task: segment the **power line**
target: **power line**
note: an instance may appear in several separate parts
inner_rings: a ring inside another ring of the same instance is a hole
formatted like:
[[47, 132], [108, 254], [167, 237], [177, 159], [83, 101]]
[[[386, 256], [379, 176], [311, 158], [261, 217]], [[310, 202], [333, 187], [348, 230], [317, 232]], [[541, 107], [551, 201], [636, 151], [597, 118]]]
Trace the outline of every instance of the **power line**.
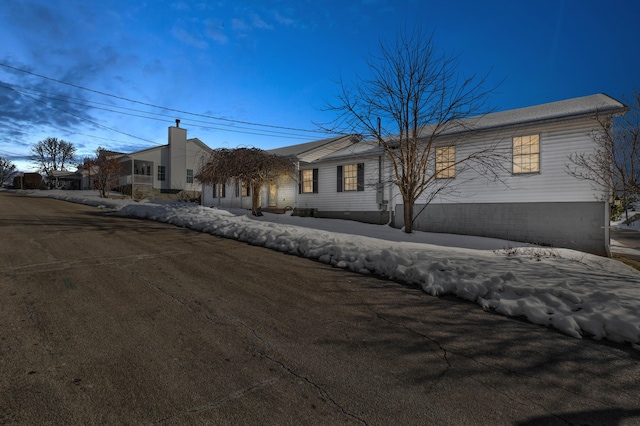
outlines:
[[118, 133], [153, 144], [158, 146], [158, 144], [150, 140], [137, 136], [118, 130], [102, 124], [98, 123], [94, 121], [65, 110], [56, 106], [49, 104], [28, 94], [20, 92], [10, 87], [0, 85], [0, 86], [10, 90], [14, 91], [30, 98], [35, 101], [43, 104], [51, 108], [53, 108], [66, 113], [77, 118], [88, 122], [95, 125]]
[[[169, 115], [113, 105], [59, 94], [20, 86], [13, 84], [11, 89], [20, 94], [27, 95], [27, 93], [14, 88], [17, 87], [32, 92], [51, 94], [56, 96], [37, 95], [40, 97], [68, 103], [74, 105], [82, 106], [104, 111], [157, 121], [167, 122], [167, 120], [121, 111], [95, 106], [90, 104], [103, 105], [128, 111], [139, 112], [139, 113], [152, 115], [160, 117], [171, 118], [169, 122], [173, 122], [173, 116]], [[292, 133], [266, 129], [258, 132], [251, 128], [240, 126], [236, 126], [214, 123], [210, 121], [189, 119], [183, 120], [183, 124], [208, 129], [263, 136], [271, 136], [292, 139], [297, 139], [308, 140], [308, 136], [301, 135]], [[217, 126], [228, 127], [231, 129], [200, 125], [195, 123], [213, 124]], [[73, 102], [62, 98], [83, 101], [81, 102]], [[9, 88], [7, 87], [0, 84], [0, 87]], [[250, 131], [237, 130], [239, 129], [249, 130]]]
[[79, 89], [122, 100], [142, 105], [183, 114], [218, 120], [223, 121], [248, 125], [252, 126], [272, 128], [301, 132], [315, 133], [320, 134], [330, 134], [327, 132], [322, 130], [302, 129], [298, 128], [265, 124], [230, 119], [185, 111], [167, 107], [160, 106], [149, 103], [143, 102], [85, 87], [71, 83], [59, 80], [46, 76], [22, 69], [6, 64], [0, 62], [0, 66], [31, 75]]

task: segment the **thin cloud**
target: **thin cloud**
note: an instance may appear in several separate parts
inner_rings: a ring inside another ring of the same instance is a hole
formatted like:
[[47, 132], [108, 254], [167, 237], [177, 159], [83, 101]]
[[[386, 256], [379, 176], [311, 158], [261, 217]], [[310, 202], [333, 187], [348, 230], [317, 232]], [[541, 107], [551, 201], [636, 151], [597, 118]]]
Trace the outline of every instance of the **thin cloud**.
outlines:
[[231, 21], [232, 27], [234, 30], [241, 31], [246, 31], [250, 30], [250, 26], [242, 19], [238, 18], [233, 18]]
[[273, 26], [265, 22], [259, 15], [255, 14], [254, 13], [251, 17], [252, 21], [252, 27], [258, 29], [262, 29], [269, 30], [273, 29]]
[[227, 44], [229, 40], [228, 36], [224, 34], [223, 29], [224, 31], [224, 25], [216, 22], [208, 21], [206, 27], [205, 34], [212, 40], [218, 44], [223, 45]]
[[295, 20], [291, 18], [286, 17], [282, 15], [278, 12], [276, 11], [274, 14], [274, 19], [280, 24], [288, 26], [295, 24]]
[[182, 1], [177, 1], [179, 2], [175, 2], [170, 5], [173, 9], [186, 11], [190, 10], [190, 6], [186, 3]]
[[172, 30], [172, 35], [180, 41], [186, 44], [190, 45], [199, 49], [205, 49], [209, 46], [207, 42], [196, 37], [192, 35], [182, 28], [174, 26]]

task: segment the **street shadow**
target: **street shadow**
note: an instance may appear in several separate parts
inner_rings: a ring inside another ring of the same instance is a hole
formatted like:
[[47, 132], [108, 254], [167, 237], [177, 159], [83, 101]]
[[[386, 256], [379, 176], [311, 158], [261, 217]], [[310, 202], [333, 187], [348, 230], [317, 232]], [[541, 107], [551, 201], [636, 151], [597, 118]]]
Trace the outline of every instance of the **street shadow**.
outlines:
[[620, 425], [625, 421], [633, 419], [640, 424], [640, 409], [629, 410], [620, 408], [610, 408], [612, 409], [594, 410], [579, 412], [564, 413], [556, 415], [542, 416], [532, 418], [525, 421], [515, 423], [515, 426], [545, 426], [557, 424], [562, 425], [570, 424], [573, 425], [613, 426]]

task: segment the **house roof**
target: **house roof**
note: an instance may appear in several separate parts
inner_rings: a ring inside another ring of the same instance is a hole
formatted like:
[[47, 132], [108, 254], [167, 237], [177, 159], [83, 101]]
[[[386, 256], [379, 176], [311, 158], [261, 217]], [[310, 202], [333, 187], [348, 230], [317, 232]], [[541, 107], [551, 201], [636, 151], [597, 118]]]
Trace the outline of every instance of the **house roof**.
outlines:
[[315, 161], [325, 156], [345, 148], [360, 141], [360, 136], [356, 135], [345, 135], [332, 138], [311, 142], [283, 147], [270, 150], [267, 152], [280, 156], [287, 157], [291, 157], [304, 162], [310, 162]]
[[[598, 114], [607, 114], [614, 115], [624, 113], [629, 107], [603, 93], [592, 95], [505, 111], [493, 113], [461, 120], [450, 127], [451, 128], [442, 134], [453, 134], [470, 130], [486, 130], [517, 125], [528, 124], [553, 120], [567, 119]], [[432, 126], [426, 126], [423, 131], [428, 134]]]

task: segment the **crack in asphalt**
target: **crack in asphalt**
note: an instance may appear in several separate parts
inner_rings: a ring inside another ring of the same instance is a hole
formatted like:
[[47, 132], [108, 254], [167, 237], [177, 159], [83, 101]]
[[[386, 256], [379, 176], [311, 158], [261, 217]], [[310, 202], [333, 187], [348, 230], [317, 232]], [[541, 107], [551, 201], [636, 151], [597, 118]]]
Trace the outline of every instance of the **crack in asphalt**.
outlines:
[[259, 382], [239, 390], [231, 393], [225, 397], [208, 404], [205, 404], [197, 407], [193, 407], [169, 416], [160, 419], [153, 422], [154, 424], [163, 423], [184, 415], [191, 413], [195, 413], [214, 409], [232, 400], [241, 398], [247, 394], [273, 384], [280, 380], [278, 378], [274, 378]]
[[[319, 394], [340, 410], [345, 415], [356, 420], [365, 425], [369, 425], [365, 420], [349, 412], [343, 407], [322, 387], [307, 377], [297, 373], [283, 362], [268, 355], [265, 351], [272, 350], [272, 346], [268, 341], [261, 337], [257, 331], [241, 320], [223, 312], [216, 312], [217, 316], [221, 317], [232, 323], [238, 324], [243, 328], [251, 333], [265, 348], [265, 350], [255, 350], [260, 356], [279, 366], [290, 375], [302, 380], [316, 389]], [[191, 312], [198, 312], [190, 304], [168, 292], [150, 281], [140, 277], [146, 281], [148, 285], [157, 291], [183, 306]], [[183, 414], [205, 410], [214, 408], [227, 401], [236, 398], [231, 396], [211, 404], [187, 410], [181, 413], [156, 421], [158, 423], [166, 421]], [[218, 324], [211, 316], [209, 312], [203, 312], [203, 317], [209, 321]], [[254, 386], [237, 392], [241, 392], [241, 396], [258, 387]], [[273, 380], [259, 383], [266, 383], [274, 382], [278, 379], [271, 379]]]
[[285, 371], [289, 374], [305, 382], [316, 389], [321, 396], [327, 400], [341, 411], [345, 415], [356, 420], [365, 425], [369, 424], [363, 419], [349, 412], [343, 407], [334, 399], [330, 395], [325, 389], [307, 377], [297, 373], [281, 361], [271, 357], [265, 353], [261, 353], [261, 356], [273, 363], [281, 367]]
[[[277, 365], [283, 370], [289, 374], [305, 382], [316, 389], [320, 395], [336, 407], [345, 415], [356, 420], [365, 425], [369, 424], [363, 419], [349, 412], [336, 401], [328, 392], [328, 391], [307, 377], [295, 372], [291, 367], [287, 366], [284, 362], [274, 358], [266, 353], [264, 350], [257, 350], [258, 354], [264, 358]], [[257, 331], [239, 319], [228, 318], [228, 319], [236, 322], [246, 329], [268, 349], [272, 349], [272, 345], [258, 334]]]
[[[527, 378], [538, 380], [535, 376], [525, 374], [500, 366], [489, 365], [465, 354], [445, 349], [437, 340], [422, 333], [403, 324], [395, 322], [389, 319], [382, 314], [378, 312], [369, 305], [366, 307], [377, 316], [381, 320], [393, 325], [398, 326], [435, 344], [443, 353], [443, 359], [447, 362], [447, 367], [443, 373], [438, 376], [436, 380], [438, 381], [442, 379], [452, 367], [447, 354], [451, 354], [465, 358], [484, 367], [491, 368], [498, 368], [504, 372]], [[469, 377], [469, 378], [485, 387], [502, 395], [511, 401], [523, 405], [527, 405], [521, 400], [515, 399], [500, 389], [492, 386], [477, 378]], [[529, 398], [524, 399], [530, 403], [542, 409], [550, 415], [568, 424], [573, 424], [561, 416], [554, 413], [549, 409], [543, 405]], [[568, 388], [560, 386], [555, 387], [569, 393], [576, 395], [584, 396]], [[588, 398], [595, 402], [611, 408], [611, 405], [595, 399]], [[430, 388], [435, 387], [435, 383]]]
[[436, 340], [407, 326], [403, 324], [392, 321], [379, 312], [374, 309], [369, 305], [366, 307], [373, 313], [381, 320], [395, 326], [398, 326], [410, 332], [423, 338], [436, 345], [442, 353], [442, 359], [446, 362], [446, 367], [442, 373], [436, 377], [436, 381], [432, 385], [430, 388], [433, 389], [442, 378], [451, 370], [452, 366], [450, 361], [449, 356], [450, 351], [446, 349]]

